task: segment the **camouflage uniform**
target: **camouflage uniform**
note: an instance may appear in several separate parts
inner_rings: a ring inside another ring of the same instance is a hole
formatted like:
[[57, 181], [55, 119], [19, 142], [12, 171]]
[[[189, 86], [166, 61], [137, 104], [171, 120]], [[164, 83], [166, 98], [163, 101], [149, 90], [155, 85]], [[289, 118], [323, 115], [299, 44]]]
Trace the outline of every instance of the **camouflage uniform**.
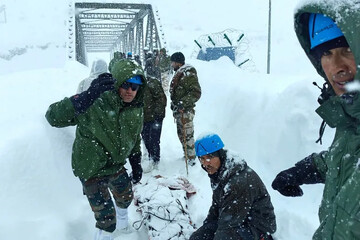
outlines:
[[111, 70], [115, 63], [121, 60], [125, 59], [125, 58], [121, 52], [114, 52], [114, 57], [110, 62], [108, 68], [111, 73]]
[[156, 59], [155, 61], [155, 65], [159, 67], [161, 75], [161, 82], [164, 90], [167, 90], [168, 88], [169, 80], [169, 76], [171, 73], [171, 63], [170, 56], [166, 54], [166, 51], [163, 47], [160, 51], [160, 53]]
[[160, 81], [154, 78], [147, 77], [147, 86], [144, 92], [144, 122], [143, 129], [141, 134], [148, 152], [150, 159], [155, 162], [159, 162], [160, 158], [160, 139], [161, 135], [163, 118], [165, 117], [165, 110], [167, 102], [166, 96], [163, 90]]
[[[46, 114], [46, 118], [52, 127], [64, 127], [76, 125], [76, 137], [73, 145], [72, 158], [72, 166], [74, 174], [78, 177], [83, 185], [84, 193], [87, 197], [97, 222], [95, 227], [112, 233], [116, 227], [114, 204], [111, 199], [109, 189], [112, 193], [117, 207], [126, 209], [130, 204], [133, 197], [131, 182], [124, 166], [128, 158], [132, 171], [132, 179], [134, 183], [140, 181], [142, 175], [141, 160], [141, 139], [140, 135], [143, 124], [143, 99], [146, 86], [145, 76], [141, 67], [133, 62], [126, 60], [119, 60], [112, 65], [112, 75], [106, 73], [99, 76], [90, 86], [95, 91], [100, 89], [102, 82], [111, 80], [112, 87], [96, 96], [87, 106], [86, 101], [82, 102], [73, 100], [91, 94], [87, 91], [62, 100], [51, 105]], [[125, 103], [117, 91], [123, 83], [134, 76], [139, 76], [143, 79], [135, 97], [131, 103]]]
[[[193, 138], [194, 132], [193, 120], [195, 113], [195, 103], [200, 99], [201, 95], [201, 88], [199, 84], [196, 70], [192, 65], [185, 64], [178, 69], [175, 74], [171, 82], [170, 87], [171, 108], [173, 111], [173, 115], [176, 121], [177, 127], [177, 131], [179, 139], [183, 146], [184, 154], [186, 148], [186, 152], [185, 156], [187, 155], [188, 159], [195, 159], [194, 136]], [[179, 112], [179, 109], [183, 109], [183, 113]], [[185, 134], [185, 142], [184, 139], [184, 132]]]
[[154, 64], [156, 59], [155, 57], [151, 57], [146, 59], [144, 71], [145, 71], [147, 77], [150, 77], [158, 79], [160, 82], [161, 80], [161, 75], [160, 68]]
[[116, 220], [116, 216], [114, 206], [110, 193], [107, 188], [109, 188], [113, 195], [117, 207], [125, 209], [131, 204], [133, 198], [133, 194], [131, 180], [126, 171], [123, 167], [120, 172], [115, 175], [108, 176], [96, 178], [91, 179], [87, 181], [82, 181], [84, 194], [87, 196], [89, 202], [96, 219], [96, 227], [104, 230], [108, 232], [111, 232], [115, 230]]

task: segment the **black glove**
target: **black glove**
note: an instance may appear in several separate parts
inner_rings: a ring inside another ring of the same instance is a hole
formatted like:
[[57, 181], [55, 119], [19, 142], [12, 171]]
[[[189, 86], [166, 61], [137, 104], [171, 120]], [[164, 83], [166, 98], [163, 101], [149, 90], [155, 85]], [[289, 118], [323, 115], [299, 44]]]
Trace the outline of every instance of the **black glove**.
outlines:
[[303, 195], [303, 191], [302, 190], [299, 186], [300, 185], [297, 181], [296, 174], [297, 169], [294, 167], [289, 169], [288, 169], [279, 173], [276, 177], [272, 183], [272, 188], [275, 190], [279, 191], [282, 195], [294, 197]]
[[141, 153], [137, 153], [135, 154], [131, 154], [129, 157], [129, 161], [132, 168], [132, 172], [130, 175], [131, 179], [132, 177], [132, 182], [133, 184], [137, 184], [141, 180], [142, 176], [142, 172], [143, 172], [141, 165]]
[[282, 195], [294, 197], [303, 195], [303, 192], [299, 185], [305, 184], [324, 183], [324, 180], [319, 173], [313, 163], [313, 155], [311, 155], [306, 158], [295, 164], [295, 167], [290, 168], [279, 173], [276, 177], [272, 183], [272, 189], [279, 191]]
[[112, 75], [108, 73], [104, 73], [104, 74], [99, 75], [97, 79], [93, 80], [89, 88], [85, 91], [79, 94], [70, 97], [71, 102], [72, 102], [75, 109], [76, 114], [80, 114], [85, 112], [94, 102], [103, 92], [114, 89], [114, 85], [115, 81], [112, 77]]

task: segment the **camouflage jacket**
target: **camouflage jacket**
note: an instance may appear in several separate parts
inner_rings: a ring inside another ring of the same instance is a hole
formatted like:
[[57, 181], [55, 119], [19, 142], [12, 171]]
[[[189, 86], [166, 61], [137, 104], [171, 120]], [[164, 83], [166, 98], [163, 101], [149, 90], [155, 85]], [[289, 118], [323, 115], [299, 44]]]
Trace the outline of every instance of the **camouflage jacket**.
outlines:
[[181, 105], [184, 109], [186, 111], [190, 112], [194, 112], [195, 104], [201, 97], [201, 88], [198, 79], [196, 69], [192, 66], [188, 64], [185, 64], [178, 69], [175, 73], [171, 82], [170, 88], [171, 108], [173, 110]]
[[171, 63], [170, 56], [166, 55], [159, 55], [156, 59], [155, 65], [159, 66], [161, 73], [166, 72], [171, 70]]
[[159, 80], [155, 79], [156, 78], [147, 77], [147, 87], [145, 88], [144, 97], [144, 122], [148, 122], [153, 121], [156, 119], [163, 119], [165, 116], [165, 109], [167, 102], [166, 96]]

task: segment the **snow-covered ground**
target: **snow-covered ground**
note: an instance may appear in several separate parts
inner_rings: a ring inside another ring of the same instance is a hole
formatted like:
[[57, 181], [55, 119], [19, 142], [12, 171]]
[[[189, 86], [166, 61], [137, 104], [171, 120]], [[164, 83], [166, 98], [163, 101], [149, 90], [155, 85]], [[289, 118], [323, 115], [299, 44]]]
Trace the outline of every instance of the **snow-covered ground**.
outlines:
[[[322, 81], [310, 64], [297, 41], [294, 33], [292, 16], [296, 1], [279, 0], [272, 4], [272, 43], [271, 74], [266, 74], [268, 0], [243, 1], [236, 0], [214, 1], [198, 1], [184, 0], [180, 2], [155, 0], [149, 1], [159, 12], [169, 52], [182, 51], [190, 64], [196, 67], [203, 93], [196, 107], [195, 126], [195, 136], [211, 131], [220, 134], [227, 148], [242, 155], [263, 180], [271, 196], [277, 219], [278, 230], [275, 235], [278, 239], [309, 240], [318, 225], [317, 212], [322, 193], [322, 186], [305, 186], [303, 198], [287, 198], [272, 190], [271, 183], [278, 172], [289, 167], [309, 154], [326, 149], [333, 136], [333, 131], [327, 127], [322, 146], [315, 144], [321, 120], [314, 111], [318, 105], [316, 99], [320, 91], [311, 84], [316, 80], [320, 85]], [[90, 69], [78, 63], [66, 60], [68, 3], [54, 0], [30, 2], [23, 0], [3, 0], [0, 4], [6, 6], [7, 23], [0, 22], [0, 136], [0, 204], [2, 208], [0, 216], [0, 239], [21, 240], [25, 239], [78, 240], [93, 239], [95, 221], [78, 179], [73, 176], [70, 162], [72, 142], [74, 138], [74, 127], [59, 129], [50, 127], [43, 116], [50, 104], [75, 93], [79, 82], [89, 75]], [[204, 34], [223, 31], [228, 28], [238, 29], [245, 32], [257, 71], [251, 72], [237, 68], [228, 58], [224, 57], [216, 61], [205, 62], [189, 58], [196, 46], [193, 40]], [[160, 174], [167, 177], [186, 176], [185, 164], [178, 159], [182, 156], [181, 146], [176, 134], [176, 128], [168, 105], [161, 142], [161, 162], [159, 170], [144, 175], [142, 183], [152, 175]], [[189, 179], [197, 189], [197, 194], [190, 198], [188, 206], [194, 223], [200, 226], [206, 215], [211, 202], [212, 193], [207, 175], [198, 164], [189, 169]], [[120, 239], [147, 239], [144, 228], [126, 235]], [[130, 206], [130, 218], [132, 222], [141, 219], [134, 206]], [[144, 1], [121, 1], [143, 3]]]

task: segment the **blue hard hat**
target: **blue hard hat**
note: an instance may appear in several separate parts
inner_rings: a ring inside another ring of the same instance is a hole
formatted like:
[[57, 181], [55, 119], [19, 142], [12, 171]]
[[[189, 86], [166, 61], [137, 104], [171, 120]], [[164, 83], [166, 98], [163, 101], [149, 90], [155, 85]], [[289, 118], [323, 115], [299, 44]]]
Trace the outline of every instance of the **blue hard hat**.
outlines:
[[141, 76], [137, 75], [127, 80], [126, 82], [133, 83], [137, 84], [142, 85], [142, 80]]
[[344, 36], [344, 35], [337, 25], [334, 21], [334, 20], [322, 14], [317, 14], [311, 13], [309, 19], [309, 34], [310, 38], [311, 48], [312, 49], [319, 45], [332, 40], [339, 37]]
[[198, 138], [195, 143], [195, 147], [196, 155], [198, 156], [202, 156], [213, 153], [223, 148], [224, 146], [224, 144], [219, 136], [216, 134], [211, 133], [211, 134], [204, 135]]

